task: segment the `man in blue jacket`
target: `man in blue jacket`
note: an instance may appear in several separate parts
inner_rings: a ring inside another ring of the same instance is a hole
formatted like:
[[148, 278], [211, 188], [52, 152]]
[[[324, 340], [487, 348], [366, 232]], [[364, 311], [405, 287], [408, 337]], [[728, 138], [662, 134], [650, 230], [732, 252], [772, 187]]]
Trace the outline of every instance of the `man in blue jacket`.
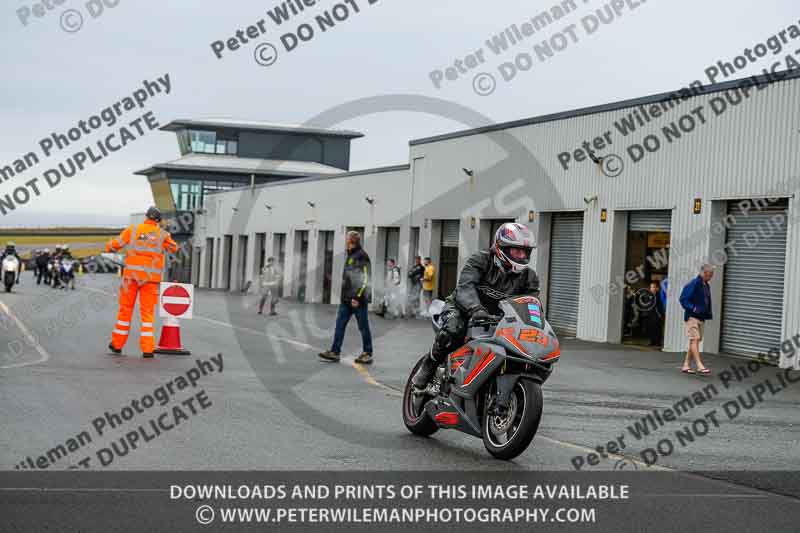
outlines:
[[682, 290], [679, 301], [684, 310], [684, 317], [686, 333], [689, 340], [689, 347], [682, 368], [682, 373], [695, 373], [690, 364], [693, 357], [696, 366], [697, 372], [706, 375], [712, 371], [703, 364], [700, 355], [699, 345], [703, 337], [705, 320], [712, 320], [712, 308], [711, 293], [709, 283], [715, 273], [712, 265], [704, 264], [701, 269], [700, 274], [686, 285]]

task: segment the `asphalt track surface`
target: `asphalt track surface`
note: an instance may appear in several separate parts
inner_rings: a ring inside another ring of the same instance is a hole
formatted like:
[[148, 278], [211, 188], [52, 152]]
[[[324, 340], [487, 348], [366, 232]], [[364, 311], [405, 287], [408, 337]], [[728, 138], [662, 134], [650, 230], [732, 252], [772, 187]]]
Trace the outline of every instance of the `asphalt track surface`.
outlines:
[[[109, 355], [106, 349], [117, 309], [115, 275], [82, 276], [75, 291], [61, 291], [35, 285], [29, 272], [12, 294], [0, 293], [0, 469], [8, 471], [44, 455], [85, 431], [93, 440], [47, 464], [47, 470], [64, 470], [89, 457], [90, 469], [102, 471], [386, 471], [507, 471], [575, 471], [575, 460], [624, 435], [626, 448], [617, 454], [598, 454], [592, 466], [584, 462], [581, 472], [676, 470], [688, 479], [704, 479], [724, 491], [738, 491], [763, 506], [795, 506], [800, 492], [798, 466], [800, 386], [787, 386], [729, 421], [722, 406], [768, 378], [777, 383], [778, 370], [767, 366], [727, 388], [720, 382], [720, 373], [733, 365], [746, 366], [744, 361], [722, 356], [706, 356], [706, 363], [716, 371], [711, 377], [689, 376], [679, 373], [680, 354], [563, 339], [561, 361], [544, 390], [544, 414], [539, 433], [527, 451], [511, 463], [491, 459], [480, 440], [451, 431], [440, 431], [428, 439], [409, 435], [400, 417], [400, 392], [412, 363], [430, 344], [431, 330], [425, 321], [371, 319], [375, 344], [375, 364], [365, 368], [351, 362], [360, 350], [360, 339], [354, 320], [349, 328], [341, 364], [326, 364], [317, 360], [316, 352], [329, 347], [335, 307], [281, 302], [277, 318], [255, 314], [256, 296], [198, 290], [193, 319], [182, 321], [183, 342], [193, 352], [190, 357], [163, 356], [143, 361], [134, 332], [122, 356]], [[713, 384], [719, 393], [639, 441], [632, 437], [627, 427], [656, 409], [660, 411]], [[155, 406], [99, 436], [92, 422], [106, 412], [115, 413], [170, 383], [173, 388], [167, 404]], [[101, 464], [98, 449], [112, 449], [127, 432], [162, 413], [168, 413], [171, 428], [126, 453], [104, 454], [108, 464]], [[674, 433], [715, 409], [720, 424], [681, 447]], [[675, 442], [675, 451], [648, 468], [640, 453], [666, 437]], [[218, 360], [221, 353], [222, 369], [208, 365], [206, 375], [199, 373], [199, 362]], [[195, 377], [195, 386], [178, 390], [177, 377]], [[170, 410], [179, 403], [185, 416], [176, 420]], [[131, 329], [138, 333], [137, 317]]]

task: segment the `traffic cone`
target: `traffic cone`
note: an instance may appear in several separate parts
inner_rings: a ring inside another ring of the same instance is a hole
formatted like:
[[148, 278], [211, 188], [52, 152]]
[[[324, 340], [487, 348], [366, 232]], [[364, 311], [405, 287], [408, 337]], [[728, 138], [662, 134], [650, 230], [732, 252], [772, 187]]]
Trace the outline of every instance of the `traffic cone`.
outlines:
[[159, 341], [154, 353], [173, 355], [191, 355], [190, 351], [184, 349], [181, 342], [180, 333], [180, 327], [178, 319], [171, 317], [167, 317], [163, 325]]

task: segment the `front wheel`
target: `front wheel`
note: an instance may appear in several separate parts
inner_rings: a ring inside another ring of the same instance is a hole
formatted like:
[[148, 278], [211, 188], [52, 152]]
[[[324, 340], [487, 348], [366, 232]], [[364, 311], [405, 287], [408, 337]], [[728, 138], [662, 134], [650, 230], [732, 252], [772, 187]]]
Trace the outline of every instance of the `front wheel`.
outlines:
[[489, 388], [484, 406], [482, 426], [482, 437], [486, 450], [496, 458], [503, 460], [510, 460], [518, 456], [527, 448], [537, 432], [541, 417], [543, 405], [543, 399], [540, 384], [528, 379], [519, 379], [515, 385], [510, 398], [508, 411], [506, 415], [501, 417], [494, 414], [495, 392], [493, 387]]
[[412, 381], [413, 378], [424, 359], [429, 356], [425, 353], [417, 362], [413, 368], [408, 379], [404, 390], [403, 399], [403, 421], [408, 430], [415, 435], [428, 436], [436, 432], [439, 428], [424, 409], [427, 398], [413, 394], [414, 388]]

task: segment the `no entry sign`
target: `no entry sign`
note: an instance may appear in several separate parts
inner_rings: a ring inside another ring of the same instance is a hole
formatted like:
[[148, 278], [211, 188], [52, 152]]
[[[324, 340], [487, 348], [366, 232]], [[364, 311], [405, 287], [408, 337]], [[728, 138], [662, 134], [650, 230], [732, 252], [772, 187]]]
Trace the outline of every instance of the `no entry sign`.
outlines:
[[189, 284], [169, 283], [160, 283], [159, 314], [160, 318], [192, 318], [193, 302], [193, 285]]

